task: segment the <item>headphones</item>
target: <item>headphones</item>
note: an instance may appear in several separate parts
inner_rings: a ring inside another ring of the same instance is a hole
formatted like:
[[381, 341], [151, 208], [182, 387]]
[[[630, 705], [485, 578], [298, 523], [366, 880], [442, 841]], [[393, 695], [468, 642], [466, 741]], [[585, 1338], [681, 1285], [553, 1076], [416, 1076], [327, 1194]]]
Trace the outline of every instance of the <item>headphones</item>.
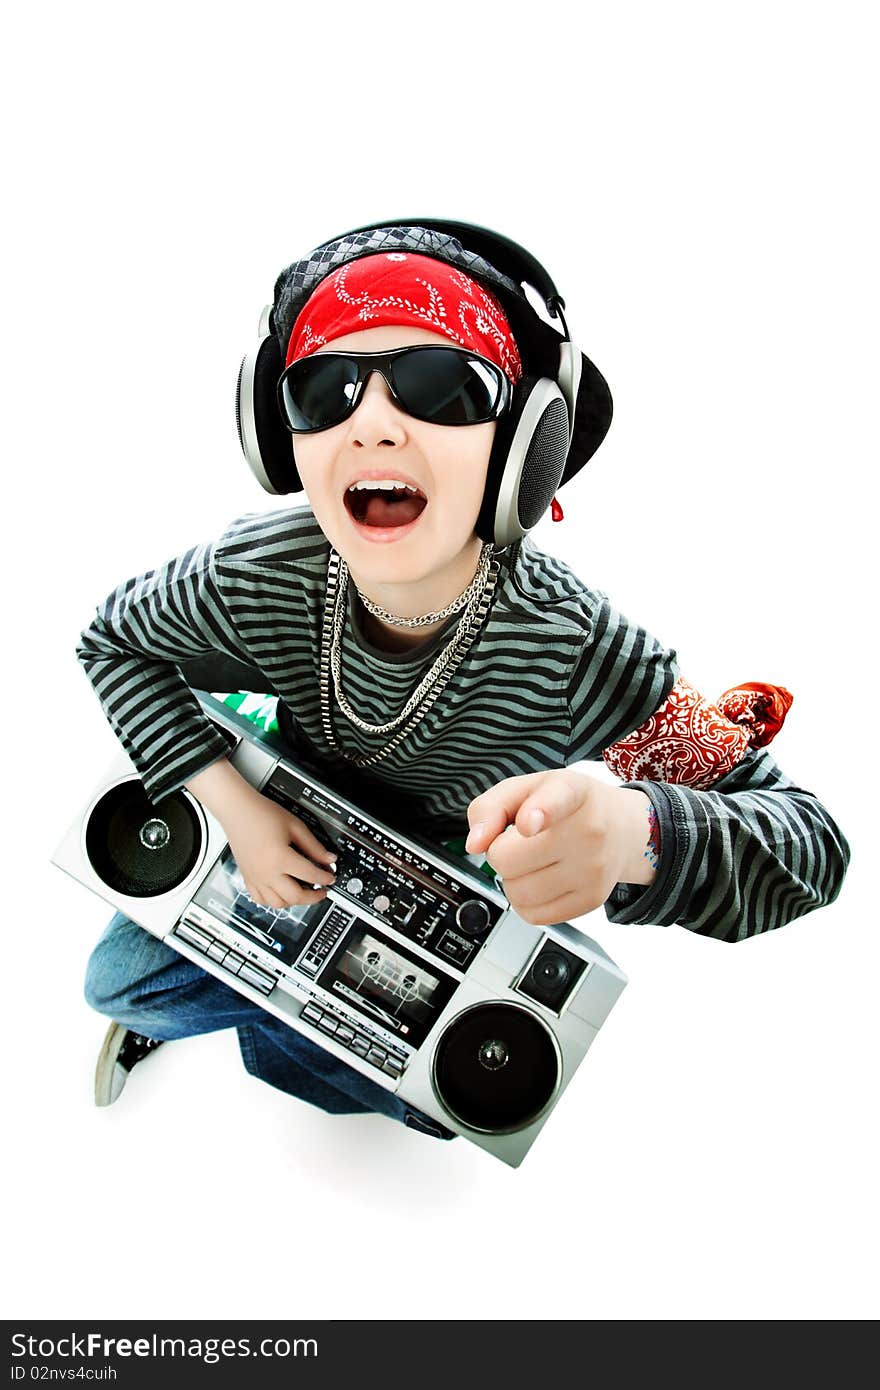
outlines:
[[[273, 305], [264, 308], [258, 327], [258, 346], [242, 360], [236, 391], [236, 419], [241, 448], [253, 474], [265, 490], [278, 496], [304, 490], [295, 462], [295, 440], [282, 421], [275, 395], [294, 321], [318, 283], [340, 265], [377, 252], [408, 250], [434, 257], [460, 268], [496, 295], [506, 313], [521, 356], [524, 374], [513, 389], [510, 407], [498, 420], [488, 465], [486, 486], [475, 528], [477, 536], [501, 549], [525, 536], [551, 504], [556, 490], [582, 468], [603, 441], [612, 420], [612, 398], [606, 381], [592, 362], [573, 345], [562, 312], [565, 306], [548, 272], [531, 254], [511, 239], [476, 224], [446, 220], [403, 218], [353, 229], [323, 244], [282, 271], [276, 280]], [[538, 315], [523, 291], [523, 281], [539, 293], [551, 317], [562, 320], [562, 337]]]

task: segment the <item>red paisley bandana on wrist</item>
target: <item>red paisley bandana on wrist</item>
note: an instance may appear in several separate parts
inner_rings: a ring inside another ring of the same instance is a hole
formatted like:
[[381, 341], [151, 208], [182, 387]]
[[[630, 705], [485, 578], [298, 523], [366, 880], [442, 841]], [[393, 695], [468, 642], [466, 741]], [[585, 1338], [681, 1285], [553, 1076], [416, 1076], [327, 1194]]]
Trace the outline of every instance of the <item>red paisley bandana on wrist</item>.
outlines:
[[759, 748], [769, 743], [777, 734], [794, 699], [786, 688], [752, 681], [727, 690], [714, 705], [681, 676], [659, 709], [642, 726], [603, 751], [603, 759], [610, 770], [624, 781], [649, 780], [683, 784], [696, 789], [705, 789], [732, 770], [752, 747]]
[[394, 252], [372, 254], [344, 264], [320, 281], [295, 321], [287, 349], [285, 366], [350, 333], [385, 325], [414, 325], [448, 337], [453, 343], [481, 354], [500, 367], [514, 384], [523, 376], [520, 355], [502, 306], [493, 294], [456, 267], [426, 255]]

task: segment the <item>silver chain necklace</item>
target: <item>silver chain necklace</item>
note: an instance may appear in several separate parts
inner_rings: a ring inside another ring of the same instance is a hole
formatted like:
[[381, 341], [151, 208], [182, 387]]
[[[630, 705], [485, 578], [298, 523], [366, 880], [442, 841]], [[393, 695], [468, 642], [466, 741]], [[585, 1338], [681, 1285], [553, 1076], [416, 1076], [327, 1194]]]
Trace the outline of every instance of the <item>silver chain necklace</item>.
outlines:
[[459, 596], [441, 610], [410, 618], [394, 615], [373, 602], [354, 584], [355, 589], [363, 604], [369, 612], [391, 625], [409, 628], [415, 628], [427, 625], [442, 619], [463, 608], [477, 591], [481, 592], [487, 578], [489, 561], [494, 550], [494, 546], [488, 543], [484, 543], [473, 580]]
[[[344, 695], [341, 676], [341, 636], [346, 616], [346, 597], [349, 574], [346, 561], [330, 546], [322, 639], [320, 682], [323, 727], [328, 743], [347, 759], [359, 766], [371, 765], [386, 757], [426, 715], [454, 673], [479, 631], [493, 596], [500, 569], [493, 544], [486, 542], [483, 547], [476, 575], [466, 590], [442, 610], [412, 619], [400, 619], [360, 596], [370, 612], [399, 626], [421, 626], [465, 609], [455, 631], [397, 717], [383, 724], [372, 724], [357, 715]], [[398, 728], [398, 733], [376, 754], [349, 754], [340, 746], [333, 733], [330, 706], [330, 677], [332, 671], [337, 703], [348, 720], [368, 733], [386, 733]], [[399, 729], [409, 715], [409, 722]]]

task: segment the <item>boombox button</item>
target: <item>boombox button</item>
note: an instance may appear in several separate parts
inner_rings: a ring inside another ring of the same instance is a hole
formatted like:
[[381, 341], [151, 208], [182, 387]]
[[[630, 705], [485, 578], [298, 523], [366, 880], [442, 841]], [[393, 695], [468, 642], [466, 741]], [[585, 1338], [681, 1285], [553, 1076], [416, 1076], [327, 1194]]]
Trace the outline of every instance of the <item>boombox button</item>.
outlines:
[[337, 1029], [336, 1037], [338, 1041], [342, 1042], [346, 1046], [352, 1041], [355, 1036], [354, 1031], [346, 1025], [340, 1024]]
[[447, 930], [435, 948], [454, 961], [459, 962], [467, 959], [474, 949], [472, 942], [465, 942]]
[[401, 1061], [399, 1059], [389, 1056], [383, 1065], [383, 1071], [395, 1077], [400, 1076], [403, 1069]]
[[338, 1027], [337, 1021], [328, 1014], [321, 1018], [318, 1025], [321, 1029], [329, 1034], [334, 1034]]
[[372, 1046], [367, 1053], [367, 1060], [375, 1065], [379, 1066], [383, 1065], [386, 1060], [387, 1056], [386, 1052], [380, 1048]]
[[205, 952], [212, 939], [198, 928], [188, 923], [180, 922], [175, 929], [175, 933], [188, 943], [195, 946], [200, 950]]
[[369, 1044], [366, 1038], [359, 1034], [354, 1037], [349, 1050], [361, 1057], [365, 1057], [369, 1050]]
[[210, 958], [218, 962], [222, 962], [228, 953], [229, 948], [214, 941], [208, 945], [206, 953]]
[[232, 973], [237, 973], [244, 962], [244, 957], [239, 955], [231, 949], [223, 962], [224, 968]]
[[322, 1011], [315, 1005], [309, 1002], [303, 1010], [302, 1015], [306, 1020], [315, 1024], [319, 1023], [322, 1017]]
[[274, 988], [275, 982], [274, 977], [245, 963], [238, 972], [238, 977], [253, 985], [263, 993], [268, 994]]

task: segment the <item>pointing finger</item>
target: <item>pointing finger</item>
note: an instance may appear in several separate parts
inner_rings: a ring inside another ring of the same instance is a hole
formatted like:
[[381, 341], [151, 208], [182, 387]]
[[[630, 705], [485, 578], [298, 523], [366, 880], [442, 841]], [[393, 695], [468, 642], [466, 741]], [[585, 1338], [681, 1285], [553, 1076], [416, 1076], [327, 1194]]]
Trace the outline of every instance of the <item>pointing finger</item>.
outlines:
[[522, 803], [532, 790], [548, 775], [545, 771], [505, 779], [472, 800], [467, 811], [470, 829], [465, 846], [468, 853], [480, 853], [514, 820]]
[[547, 777], [541, 785], [532, 790], [519, 807], [515, 822], [517, 828], [523, 836], [532, 836], [561, 822], [578, 810], [589, 793], [590, 778], [584, 776], [576, 781], [574, 776]]

